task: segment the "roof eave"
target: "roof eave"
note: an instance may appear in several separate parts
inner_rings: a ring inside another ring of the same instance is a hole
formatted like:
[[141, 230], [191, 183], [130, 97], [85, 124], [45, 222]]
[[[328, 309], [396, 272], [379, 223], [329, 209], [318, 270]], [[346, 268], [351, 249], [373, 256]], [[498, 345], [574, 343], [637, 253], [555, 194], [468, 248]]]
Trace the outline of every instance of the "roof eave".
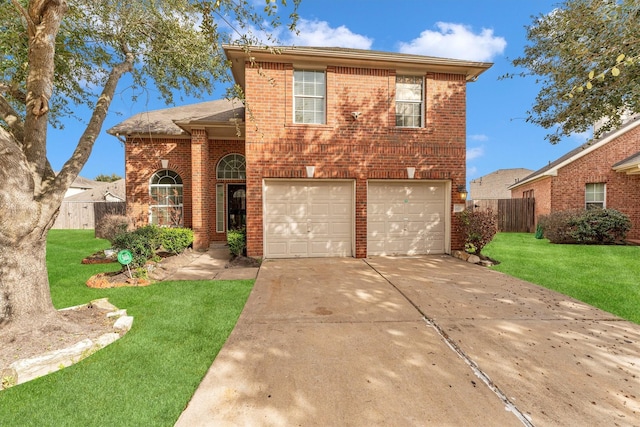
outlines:
[[463, 74], [468, 82], [476, 81], [479, 75], [491, 67], [493, 63], [431, 57], [416, 55], [361, 50], [317, 49], [310, 47], [281, 47], [274, 51], [257, 47], [249, 53], [243, 46], [225, 45], [223, 50], [232, 64], [231, 70], [235, 80], [240, 85], [244, 86], [245, 61], [251, 57], [256, 61], [267, 60], [271, 62], [284, 62], [303, 63], [307, 65], [335, 63], [372, 68], [396, 68], [422, 70], [447, 73]]

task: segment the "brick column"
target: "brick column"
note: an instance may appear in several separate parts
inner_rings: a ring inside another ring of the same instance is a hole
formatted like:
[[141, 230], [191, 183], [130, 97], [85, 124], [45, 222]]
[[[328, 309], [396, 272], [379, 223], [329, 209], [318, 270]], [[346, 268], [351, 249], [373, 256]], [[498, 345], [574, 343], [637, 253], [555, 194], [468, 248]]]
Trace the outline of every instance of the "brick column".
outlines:
[[191, 164], [192, 186], [192, 228], [194, 232], [194, 241], [193, 245], [194, 249], [202, 251], [208, 249], [210, 243], [209, 228], [209, 219], [210, 215], [209, 202], [210, 198], [208, 196], [210, 191], [209, 184], [207, 164], [208, 164], [209, 145], [206, 133], [204, 129], [195, 129], [192, 131], [191, 146]]

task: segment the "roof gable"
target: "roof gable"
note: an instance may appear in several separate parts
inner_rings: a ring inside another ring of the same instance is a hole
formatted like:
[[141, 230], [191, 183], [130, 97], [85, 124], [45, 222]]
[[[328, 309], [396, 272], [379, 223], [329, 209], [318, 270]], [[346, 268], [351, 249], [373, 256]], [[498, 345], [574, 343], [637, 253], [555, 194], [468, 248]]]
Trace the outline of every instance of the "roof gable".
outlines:
[[236, 99], [232, 100], [223, 99], [163, 109], [139, 113], [108, 129], [107, 133], [115, 136], [148, 135], [188, 136], [191, 129], [196, 126], [200, 127], [213, 126], [235, 126], [235, 120], [244, 120], [244, 107], [241, 101]]
[[640, 116], [630, 121], [619, 128], [604, 135], [597, 140], [590, 141], [570, 151], [554, 161], [543, 167], [509, 187], [510, 190], [530, 182], [552, 176], [556, 176], [559, 169], [588, 154], [594, 151], [615, 139], [640, 125]]

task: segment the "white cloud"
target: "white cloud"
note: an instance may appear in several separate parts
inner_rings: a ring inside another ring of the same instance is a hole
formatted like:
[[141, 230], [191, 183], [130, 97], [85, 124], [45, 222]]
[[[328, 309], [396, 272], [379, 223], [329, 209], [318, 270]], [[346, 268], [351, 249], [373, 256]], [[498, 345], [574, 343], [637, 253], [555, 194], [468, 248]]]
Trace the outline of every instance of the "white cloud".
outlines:
[[468, 149], [466, 155], [467, 161], [475, 159], [483, 156], [484, 154], [484, 148], [482, 147], [477, 147]]
[[408, 43], [400, 42], [400, 52], [406, 53], [478, 61], [492, 61], [494, 57], [503, 53], [507, 44], [505, 38], [494, 36], [492, 29], [483, 28], [479, 34], [473, 33], [471, 27], [461, 24], [436, 22], [437, 31], [427, 30], [423, 31], [419, 37]]
[[467, 179], [472, 179], [478, 172], [478, 171], [477, 167], [469, 167], [466, 169], [466, 173]]
[[[297, 34], [289, 31], [286, 27], [281, 26], [275, 29], [271, 28], [265, 23], [265, 29], [260, 29], [253, 25], [249, 25], [245, 28], [244, 32], [254, 38], [259, 42], [265, 45], [274, 45], [274, 43], [283, 46], [304, 46], [327, 47], [337, 47], [369, 50], [373, 43], [373, 39], [359, 34], [354, 33], [344, 25], [334, 28], [329, 25], [326, 21], [310, 20], [300, 18], [296, 26]], [[239, 40], [239, 34], [231, 32], [234, 40]], [[271, 39], [267, 33], [271, 34]]]
[[489, 139], [487, 135], [481, 134], [474, 134], [468, 136], [468, 139], [474, 141], [486, 141]]
[[298, 34], [287, 33], [287, 37], [282, 39], [285, 45], [310, 46], [337, 47], [361, 49], [370, 49], [374, 39], [355, 33], [343, 25], [333, 29], [326, 21], [300, 19], [297, 25]]

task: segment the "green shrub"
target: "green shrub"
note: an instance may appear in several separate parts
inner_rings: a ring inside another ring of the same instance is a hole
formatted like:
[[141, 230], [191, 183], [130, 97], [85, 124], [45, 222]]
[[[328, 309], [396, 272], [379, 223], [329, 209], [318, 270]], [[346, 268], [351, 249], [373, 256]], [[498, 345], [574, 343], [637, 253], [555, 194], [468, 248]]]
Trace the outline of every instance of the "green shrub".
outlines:
[[243, 254], [246, 246], [246, 233], [244, 229], [240, 229], [238, 230], [231, 230], [227, 232], [227, 240], [230, 251], [233, 256], [239, 256]]
[[95, 231], [95, 237], [109, 240], [112, 243], [117, 236], [128, 231], [132, 224], [129, 218], [123, 215], [106, 215], [96, 224]]
[[552, 243], [595, 244], [613, 244], [623, 241], [631, 227], [631, 222], [625, 214], [613, 209], [585, 209], [583, 210], [572, 210], [557, 212], [540, 218], [545, 237]]
[[542, 228], [544, 237], [553, 243], [563, 244], [576, 242], [572, 235], [573, 230], [571, 224], [574, 224], [579, 218], [581, 211], [577, 210], [566, 210], [539, 217], [538, 222], [539, 226]]
[[188, 247], [192, 245], [194, 237], [192, 230], [187, 228], [162, 228], [161, 239], [161, 245], [164, 250], [176, 254], [182, 253]]
[[162, 241], [163, 228], [156, 225], [151, 224], [138, 228], [134, 232], [142, 236], [149, 241], [149, 244], [153, 247], [154, 251], [160, 248]]
[[118, 250], [127, 249], [131, 251], [133, 258], [130, 267], [135, 269], [144, 266], [147, 261], [155, 257], [155, 251], [159, 248], [161, 239], [160, 238], [161, 229], [157, 226], [149, 225], [138, 229], [134, 231], [125, 233], [118, 236], [114, 239], [113, 247]]
[[475, 210], [477, 211], [466, 210], [458, 214], [459, 222], [459, 229], [464, 234], [465, 240], [465, 250], [471, 253], [480, 254], [482, 249], [490, 242], [498, 231], [497, 222], [497, 217], [490, 208], [485, 210]]

